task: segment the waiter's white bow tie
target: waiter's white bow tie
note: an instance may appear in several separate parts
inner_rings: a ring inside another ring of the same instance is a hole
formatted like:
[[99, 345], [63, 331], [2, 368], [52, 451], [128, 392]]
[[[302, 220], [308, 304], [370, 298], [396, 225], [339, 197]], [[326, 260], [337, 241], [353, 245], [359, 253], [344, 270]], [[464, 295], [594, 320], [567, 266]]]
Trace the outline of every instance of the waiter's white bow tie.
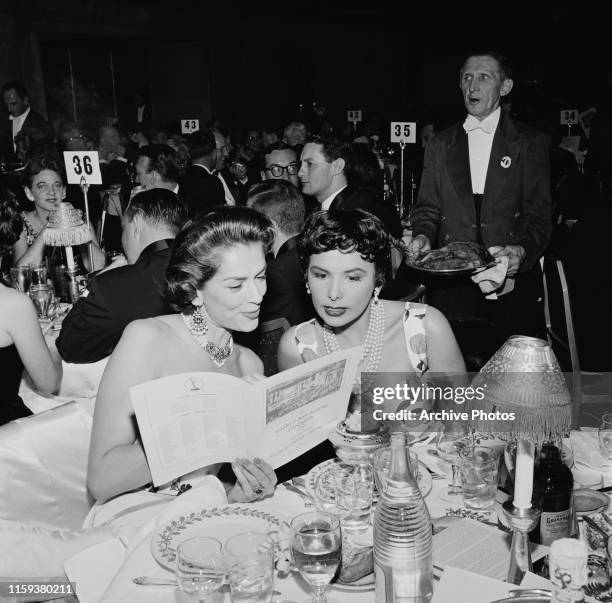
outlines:
[[468, 132], [479, 129], [490, 134], [494, 132], [495, 128], [495, 124], [487, 119], [480, 121], [473, 116], [469, 114], [463, 125], [464, 130]]

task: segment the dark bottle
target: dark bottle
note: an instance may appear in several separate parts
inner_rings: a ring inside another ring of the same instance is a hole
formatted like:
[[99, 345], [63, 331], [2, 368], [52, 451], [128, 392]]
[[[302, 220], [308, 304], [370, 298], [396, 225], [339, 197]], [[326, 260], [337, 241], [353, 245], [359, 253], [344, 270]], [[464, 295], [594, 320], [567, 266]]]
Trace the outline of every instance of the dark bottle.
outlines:
[[549, 546], [557, 539], [570, 537], [573, 528], [572, 507], [573, 476], [569, 468], [563, 463], [559, 448], [552, 443], [544, 443], [540, 451], [539, 459], [534, 472], [534, 498], [541, 505], [542, 511], [538, 524], [530, 536], [533, 541]]

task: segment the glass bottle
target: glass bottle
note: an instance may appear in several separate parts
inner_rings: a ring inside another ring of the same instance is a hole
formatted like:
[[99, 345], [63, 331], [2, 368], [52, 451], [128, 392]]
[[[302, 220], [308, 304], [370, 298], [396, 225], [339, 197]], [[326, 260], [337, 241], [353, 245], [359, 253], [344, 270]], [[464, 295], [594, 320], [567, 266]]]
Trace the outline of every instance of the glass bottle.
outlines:
[[569, 468], [563, 463], [559, 448], [553, 443], [548, 442], [543, 444], [534, 473], [534, 498], [540, 502], [542, 510], [540, 519], [531, 536], [533, 541], [549, 546], [557, 539], [571, 536], [573, 523], [572, 508], [573, 477]]
[[409, 452], [404, 432], [391, 433], [392, 460], [388, 474], [377, 473], [380, 494], [374, 517], [374, 551], [375, 599], [376, 603], [427, 603], [431, 600], [433, 588], [432, 529], [428, 511], [416, 481], [409, 469], [408, 452]]

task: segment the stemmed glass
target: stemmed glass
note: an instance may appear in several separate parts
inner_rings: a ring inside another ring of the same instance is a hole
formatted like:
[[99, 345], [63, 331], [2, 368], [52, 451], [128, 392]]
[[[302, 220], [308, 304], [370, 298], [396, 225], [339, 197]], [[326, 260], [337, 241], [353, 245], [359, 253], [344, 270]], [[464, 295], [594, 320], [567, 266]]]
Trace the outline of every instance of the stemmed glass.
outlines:
[[607, 413], [602, 416], [598, 432], [599, 447], [605, 464], [608, 464], [612, 462], [612, 413]]
[[53, 290], [49, 285], [46, 284], [42, 285], [32, 285], [29, 291], [29, 295], [37, 311], [38, 318], [43, 321], [47, 321], [51, 320], [52, 308], [53, 308], [54, 294]]
[[436, 444], [437, 453], [439, 457], [451, 464], [452, 475], [450, 484], [448, 490], [440, 493], [439, 498], [445, 501], [455, 504], [462, 504], [462, 491], [459, 470], [459, 463], [463, 452], [467, 449], [472, 447], [472, 443], [466, 429], [459, 425], [454, 425], [452, 428], [440, 433], [437, 437]]
[[186, 540], [177, 547], [176, 564], [176, 574], [179, 587], [181, 591], [189, 595], [196, 596], [199, 603], [206, 603], [215, 592], [219, 590], [224, 583], [226, 570], [224, 557], [221, 543], [216, 539], [208, 537], [199, 537]]
[[328, 585], [335, 574], [341, 561], [342, 547], [342, 539], [339, 519], [333, 515], [323, 512], [315, 511], [301, 514], [295, 517], [291, 522], [292, 535], [291, 548], [294, 561], [303, 578], [310, 584], [313, 590], [312, 603], [327, 603], [325, 592]]

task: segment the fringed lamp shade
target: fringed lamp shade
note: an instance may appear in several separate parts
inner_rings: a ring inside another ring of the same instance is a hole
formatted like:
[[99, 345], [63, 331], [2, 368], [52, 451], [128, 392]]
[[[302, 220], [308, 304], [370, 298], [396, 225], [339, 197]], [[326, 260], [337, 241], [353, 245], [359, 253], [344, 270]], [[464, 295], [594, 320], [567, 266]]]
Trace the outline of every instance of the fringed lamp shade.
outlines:
[[509, 434], [510, 438], [521, 437], [538, 444], [548, 440], [558, 440], [570, 429], [572, 414], [571, 396], [560, 368], [549, 343], [537, 338], [522, 336], [511, 336], [473, 379], [472, 388], [482, 388], [484, 399], [472, 401], [471, 408], [490, 413], [515, 413], [515, 421], [490, 421], [483, 418], [474, 420], [475, 429], [480, 432]]
[[91, 240], [91, 235], [89, 225], [83, 221], [81, 210], [75, 209], [69, 202], [63, 202], [59, 204], [50, 212], [47, 227], [44, 232], [44, 236], [45, 244], [53, 246], [71, 246], [85, 244]]

